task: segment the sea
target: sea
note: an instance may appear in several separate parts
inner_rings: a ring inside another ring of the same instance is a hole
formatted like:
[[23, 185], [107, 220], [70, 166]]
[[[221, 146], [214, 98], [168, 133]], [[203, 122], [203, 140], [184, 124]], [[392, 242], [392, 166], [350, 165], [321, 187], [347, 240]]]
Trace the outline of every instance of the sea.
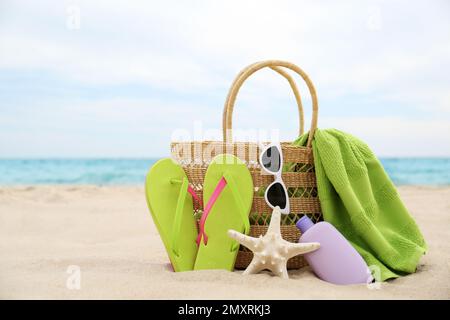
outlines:
[[[27, 185], [50, 185], [59, 184], [74, 185], [78, 184], [83, 185], [143, 185], [149, 168], [159, 159], [149, 158], [147, 159], [0, 159], [0, 186]], [[387, 173], [396, 185], [423, 185], [446, 186], [450, 185], [450, 158], [380, 158]]]

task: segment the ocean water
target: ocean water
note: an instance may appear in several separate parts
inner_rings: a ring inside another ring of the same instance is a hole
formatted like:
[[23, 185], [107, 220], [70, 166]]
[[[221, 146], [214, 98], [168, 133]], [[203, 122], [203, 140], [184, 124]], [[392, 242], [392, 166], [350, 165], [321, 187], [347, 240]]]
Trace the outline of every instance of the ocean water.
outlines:
[[[148, 170], [158, 159], [44, 159], [40, 160], [34, 159], [18, 159], [0, 160], [0, 185], [68, 184], [122, 185], [135, 185], [144, 184], [145, 176]], [[396, 185], [450, 185], [450, 158], [383, 158], [380, 159], [388, 174]]]
[[381, 158], [380, 160], [389, 176], [396, 185], [450, 185], [450, 158]]
[[42, 184], [84, 184], [107, 185], [132, 185], [143, 184], [148, 170], [158, 159], [53, 159], [29, 160], [10, 159], [12, 160], [0, 160], [0, 185], [19, 185]]

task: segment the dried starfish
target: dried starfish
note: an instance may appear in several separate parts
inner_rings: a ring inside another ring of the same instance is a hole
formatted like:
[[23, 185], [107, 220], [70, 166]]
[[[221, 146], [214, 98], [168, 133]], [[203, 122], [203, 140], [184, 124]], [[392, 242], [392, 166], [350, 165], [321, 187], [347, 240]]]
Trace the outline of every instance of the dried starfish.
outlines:
[[251, 262], [244, 272], [244, 275], [257, 273], [266, 268], [276, 275], [286, 279], [289, 278], [287, 271], [287, 261], [291, 258], [297, 255], [307, 253], [315, 250], [319, 248], [320, 244], [316, 242], [308, 243], [292, 243], [282, 239], [280, 229], [280, 220], [281, 212], [278, 206], [273, 211], [268, 229], [265, 235], [258, 238], [251, 237], [233, 230], [228, 230], [228, 235], [252, 251], [254, 255]]

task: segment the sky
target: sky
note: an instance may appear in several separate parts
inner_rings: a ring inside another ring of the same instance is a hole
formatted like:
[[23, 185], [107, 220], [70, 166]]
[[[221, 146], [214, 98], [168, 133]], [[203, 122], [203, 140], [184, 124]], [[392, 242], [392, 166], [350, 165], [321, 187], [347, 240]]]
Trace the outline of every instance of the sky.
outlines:
[[[319, 105], [319, 129], [336, 128], [355, 135], [367, 143], [381, 157], [450, 156], [450, 2], [446, 1], [198, 1], [43, 1], [1, 0], [0, 5], [0, 158], [157, 157], [170, 155], [170, 140], [213, 139], [220, 140], [222, 108], [232, 80], [242, 68], [253, 62], [269, 59], [287, 60], [298, 65], [310, 76], [317, 90]], [[297, 111], [294, 97], [285, 80], [271, 70], [262, 70], [250, 78], [240, 91], [233, 116], [236, 139], [244, 140], [257, 131], [261, 138], [278, 134], [283, 141], [294, 140], [298, 135]], [[307, 129], [311, 118], [311, 102], [306, 86], [296, 76], [303, 99]]]

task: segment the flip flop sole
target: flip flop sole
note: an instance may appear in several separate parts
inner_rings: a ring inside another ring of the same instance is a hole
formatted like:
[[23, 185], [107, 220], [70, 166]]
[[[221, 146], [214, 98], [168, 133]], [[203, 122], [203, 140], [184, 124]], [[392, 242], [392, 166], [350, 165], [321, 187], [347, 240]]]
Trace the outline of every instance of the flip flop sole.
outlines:
[[175, 272], [192, 270], [193, 268], [198, 248], [196, 242], [197, 230], [196, 223], [193, 212], [193, 201], [191, 195], [187, 193], [184, 200], [184, 204], [181, 219], [181, 223], [178, 242], [178, 256], [172, 247], [173, 229], [179, 194], [180, 195], [183, 179], [187, 179], [186, 175], [182, 168], [171, 159], [161, 159], [151, 167], [146, 179], [146, 193], [147, 203], [154, 222], [157, 228]]
[[[194, 266], [194, 270], [208, 269], [218, 269], [233, 270], [239, 246], [232, 252], [231, 247], [238, 245], [236, 241], [228, 237], [227, 233], [229, 229], [244, 231], [244, 222], [235, 199], [229, 183], [228, 182], [211, 209], [205, 223], [205, 233], [207, 234], [208, 240], [206, 245], [201, 241]], [[204, 207], [212, 195], [219, 181], [226, 175], [231, 176], [236, 183], [237, 191], [240, 197], [245, 216], [248, 217], [252, 204], [254, 188], [250, 172], [244, 163], [238, 158], [232, 155], [223, 154], [215, 157], [211, 162], [205, 174], [203, 194], [204, 202]]]

